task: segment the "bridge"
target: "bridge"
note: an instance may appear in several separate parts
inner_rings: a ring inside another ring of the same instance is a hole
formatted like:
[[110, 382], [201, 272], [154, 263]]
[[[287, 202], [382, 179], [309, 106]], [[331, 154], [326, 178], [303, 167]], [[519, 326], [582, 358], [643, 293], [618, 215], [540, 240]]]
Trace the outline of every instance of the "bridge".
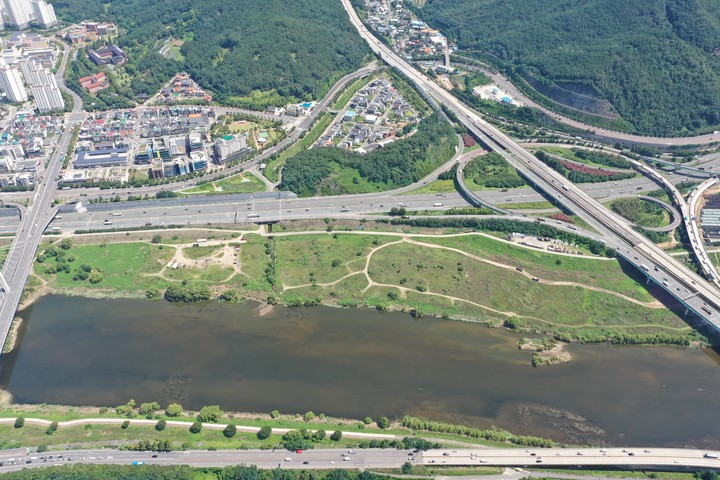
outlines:
[[625, 219], [607, 209], [557, 172], [551, 169], [432, 80], [420, 72], [375, 37], [364, 25], [348, 0], [341, 0], [352, 23], [374, 51], [387, 63], [403, 72], [421, 90], [427, 92], [454, 114], [469, 131], [491, 149], [499, 153], [528, 180], [541, 190], [578, 215], [604, 235], [610, 247], [615, 248], [619, 256], [637, 266], [685, 306], [689, 312], [693, 312], [704, 322], [711, 326], [715, 333], [720, 333], [720, 291], [705, 281], [702, 277], [688, 269], [633, 228]]

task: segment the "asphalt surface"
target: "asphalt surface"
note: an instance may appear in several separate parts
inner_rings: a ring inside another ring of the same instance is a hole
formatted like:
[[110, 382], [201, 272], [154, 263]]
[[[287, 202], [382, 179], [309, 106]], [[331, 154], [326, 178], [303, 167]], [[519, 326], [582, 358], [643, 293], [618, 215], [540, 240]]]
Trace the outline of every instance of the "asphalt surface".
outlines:
[[301, 453], [291, 452], [282, 449], [270, 450], [180, 451], [164, 453], [123, 451], [110, 449], [94, 450], [71, 450], [36, 453], [24, 453], [21, 449], [0, 452], [0, 473], [24, 469], [76, 463], [111, 464], [130, 464], [137, 463], [161, 465], [188, 465], [194, 467], [218, 467], [241, 464], [254, 465], [263, 469], [281, 468], [302, 469], [330, 469], [337, 468], [354, 469], [397, 468], [406, 462], [418, 465], [439, 466], [563, 467], [568, 468], [607, 466], [640, 469], [649, 467], [669, 469], [695, 468], [720, 468], [720, 459], [703, 457], [708, 451], [685, 449], [649, 449], [641, 448], [584, 448], [580, 449], [564, 448], [537, 449], [503, 448], [489, 448], [446, 450], [432, 450], [425, 452], [414, 452], [410, 450], [380, 449], [324, 449], [306, 450]]

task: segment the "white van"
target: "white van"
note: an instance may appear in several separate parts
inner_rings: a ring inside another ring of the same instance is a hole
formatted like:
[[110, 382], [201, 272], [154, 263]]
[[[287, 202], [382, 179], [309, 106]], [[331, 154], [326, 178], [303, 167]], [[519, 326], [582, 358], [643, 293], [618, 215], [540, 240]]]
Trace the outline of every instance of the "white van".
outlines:
[[443, 203], [434, 203], [434, 207], [442, 207], [443, 205]]

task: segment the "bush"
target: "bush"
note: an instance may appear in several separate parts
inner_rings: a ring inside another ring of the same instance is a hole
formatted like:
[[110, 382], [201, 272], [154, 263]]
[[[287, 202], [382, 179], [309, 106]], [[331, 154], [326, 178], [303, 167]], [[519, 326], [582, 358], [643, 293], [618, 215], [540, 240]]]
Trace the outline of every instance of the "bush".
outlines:
[[47, 445], [42, 444], [37, 447], [37, 453], [42, 453], [46, 451], [47, 451]]
[[313, 441], [319, 442], [323, 441], [326, 437], [326, 431], [322, 429], [318, 429], [314, 434], [313, 437]]
[[265, 440], [265, 439], [269, 438], [272, 433], [272, 428], [269, 426], [263, 426], [257, 433], [257, 438], [261, 440]]
[[388, 418], [386, 417], [381, 417], [377, 422], [378, 427], [382, 429], [386, 429], [389, 428], [390, 424], [390, 422]]
[[158, 234], [156, 234], [152, 236], [151, 243], [155, 244], [159, 244], [162, 240], [162, 235]]
[[201, 422], [197, 421], [195, 421], [191, 426], [189, 429], [190, 433], [196, 434], [200, 432], [202, 430], [202, 426]]
[[121, 428], [124, 429], [128, 429], [130, 425], [130, 424], [129, 420], [125, 420], [121, 425]]
[[372, 422], [372, 418], [368, 416], [363, 419], [363, 423], [366, 425], [370, 425]]
[[313, 420], [315, 418], [315, 414], [311, 411], [309, 411], [305, 413], [303, 417], [304, 421], [308, 422]]
[[156, 423], [155, 428], [158, 431], [162, 431], [166, 428], [167, 424], [167, 422], [163, 419], [161, 419]]
[[181, 405], [176, 403], [169, 404], [165, 411], [165, 414], [170, 417], [176, 417], [180, 416], [183, 412], [183, 409]]
[[202, 407], [196, 418], [199, 421], [205, 423], [212, 422], [216, 422], [223, 416], [224, 412], [216, 405], [212, 406], [206, 406]]
[[233, 424], [228, 424], [223, 431], [223, 435], [227, 438], [231, 438], [235, 436], [237, 432], [237, 427]]
[[58, 427], [58, 423], [57, 421], [53, 421], [49, 426], [46, 432], [47, 435], [51, 435], [55, 433], [57, 431]]
[[18, 429], [23, 427], [25, 422], [25, 419], [22, 417], [17, 417], [14, 423], [14, 428]]
[[279, 417], [280, 416], [280, 412], [277, 410], [273, 410], [270, 414], [271, 418], [273, 418], [274, 419]]
[[171, 302], [181, 302], [190, 303], [210, 300], [211, 296], [210, 290], [206, 286], [192, 285], [171, 285], [166, 290], [164, 295], [165, 299]]
[[342, 438], [342, 432], [339, 430], [335, 430], [332, 435], [331, 433], [330, 439], [334, 441], [340, 441]]

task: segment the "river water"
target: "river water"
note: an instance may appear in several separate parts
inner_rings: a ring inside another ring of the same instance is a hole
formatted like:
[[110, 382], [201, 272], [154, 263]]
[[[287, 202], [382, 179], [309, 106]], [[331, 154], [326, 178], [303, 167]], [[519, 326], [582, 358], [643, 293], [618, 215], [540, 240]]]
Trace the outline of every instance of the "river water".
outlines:
[[412, 415], [485, 427], [493, 425], [518, 433], [543, 436], [566, 442], [626, 445], [720, 447], [720, 358], [715, 352], [659, 347], [618, 347], [607, 345], [571, 345], [572, 363], [533, 369], [530, 352], [516, 349], [519, 335], [499, 329], [490, 329], [475, 324], [430, 318], [414, 319], [399, 313], [382, 313], [366, 309], [277, 308], [262, 318], [253, 304], [225, 305], [217, 303], [182, 305], [154, 301], [119, 299], [93, 299], [49, 295], [24, 312], [19, 346], [0, 360], [0, 384], [12, 393], [16, 403], [44, 403], [74, 405], [119, 405], [132, 398], [138, 401], [178, 402], [189, 409], [217, 403], [225, 410], [259, 412], [313, 412], [353, 418]]

